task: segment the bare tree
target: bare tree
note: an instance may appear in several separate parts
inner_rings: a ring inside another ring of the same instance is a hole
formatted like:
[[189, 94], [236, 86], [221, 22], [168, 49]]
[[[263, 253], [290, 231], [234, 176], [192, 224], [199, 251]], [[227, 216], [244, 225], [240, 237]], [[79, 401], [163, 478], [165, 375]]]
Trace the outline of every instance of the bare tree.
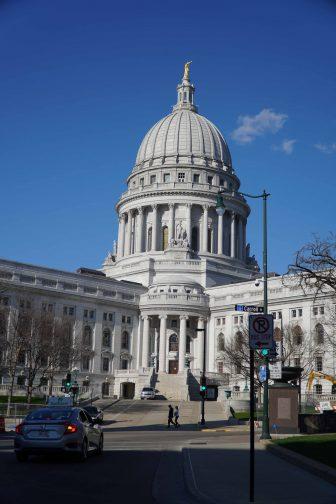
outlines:
[[281, 332], [282, 352], [282, 356], [281, 358], [283, 366], [295, 366], [303, 368], [301, 376], [302, 378], [306, 378], [314, 367], [315, 357], [316, 357], [314, 335], [305, 331], [297, 324], [289, 324], [284, 326]]
[[287, 274], [284, 278], [285, 283], [289, 282], [301, 286], [304, 292], [310, 292], [314, 291], [316, 295], [326, 293], [336, 296], [336, 235], [332, 233], [323, 241], [317, 236], [314, 237], [313, 241], [308, 243], [296, 252], [295, 257], [295, 262], [289, 265]]

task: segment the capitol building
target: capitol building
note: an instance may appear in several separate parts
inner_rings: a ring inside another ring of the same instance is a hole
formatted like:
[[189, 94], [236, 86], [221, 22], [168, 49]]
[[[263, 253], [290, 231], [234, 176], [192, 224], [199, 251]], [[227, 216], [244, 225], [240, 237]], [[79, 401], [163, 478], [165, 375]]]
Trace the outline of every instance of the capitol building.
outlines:
[[[153, 386], [161, 397], [183, 400], [197, 399], [204, 356], [209, 383], [237, 393], [247, 389], [246, 381], [239, 366], [228, 362], [223, 350], [227, 342], [239, 338], [247, 324], [247, 314], [235, 311], [235, 304], [262, 306], [263, 292], [260, 270], [247, 242], [247, 228], [250, 209], [246, 199], [239, 194], [240, 182], [232, 161], [228, 145], [220, 131], [211, 121], [198, 113], [195, 97], [195, 88], [190, 79], [188, 63], [177, 87], [177, 101], [171, 112], [152, 126], [143, 138], [127, 180], [127, 186], [117, 202], [118, 234], [109, 254], [97, 269], [79, 268], [76, 273], [0, 259], [0, 281], [5, 287], [1, 300], [11, 314], [26, 299], [36, 307], [71, 322], [74, 338], [85, 339], [85, 348], [78, 362], [72, 363], [79, 384], [92, 387], [96, 395], [139, 398], [143, 386]], [[273, 315], [276, 328], [293, 327], [315, 340], [312, 368], [335, 375], [334, 360], [325, 349], [323, 337], [324, 319], [330, 301], [327, 296], [304, 295], [299, 287], [285, 285], [280, 275], [273, 275], [268, 279], [269, 311]], [[24, 383], [26, 362], [24, 354], [17, 368], [17, 383]], [[331, 393], [331, 384], [315, 379], [314, 385], [316, 392]], [[216, 211], [218, 190], [222, 190], [225, 211]], [[52, 385], [60, 386], [66, 370], [60, 369]], [[301, 365], [299, 352], [293, 351], [291, 364]], [[1, 378], [3, 388], [9, 381], [5, 366]]]

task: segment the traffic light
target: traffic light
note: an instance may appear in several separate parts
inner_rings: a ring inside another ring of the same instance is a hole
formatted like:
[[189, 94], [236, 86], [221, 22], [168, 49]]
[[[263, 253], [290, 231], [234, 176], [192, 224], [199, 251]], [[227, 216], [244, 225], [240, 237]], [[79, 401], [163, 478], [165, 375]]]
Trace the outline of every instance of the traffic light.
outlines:
[[205, 376], [201, 376], [200, 383], [200, 395], [203, 397], [205, 397], [207, 389], [206, 378]]
[[66, 376], [65, 382], [65, 386], [67, 390], [69, 390], [71, 386], [71, 374], [69, 371]]
[[269, 349], [265, 349], [267, 348], [263, 349], [260, 351], [260, 355], [263, 357], [267, 357], [269, 354]]

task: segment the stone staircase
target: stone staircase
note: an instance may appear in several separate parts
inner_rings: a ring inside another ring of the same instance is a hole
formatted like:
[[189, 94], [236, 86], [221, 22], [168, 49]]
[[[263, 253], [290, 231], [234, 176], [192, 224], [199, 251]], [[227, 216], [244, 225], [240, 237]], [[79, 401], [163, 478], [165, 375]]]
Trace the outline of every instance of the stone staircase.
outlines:
[[157, 391], [158, 398], [170, 400], [187, 401], [189, 398], [189, 391], [187, 381], [187, 373], [179, 374], [167, 374], [159, 372], [156, 376], [155, 384], [153, 385]]

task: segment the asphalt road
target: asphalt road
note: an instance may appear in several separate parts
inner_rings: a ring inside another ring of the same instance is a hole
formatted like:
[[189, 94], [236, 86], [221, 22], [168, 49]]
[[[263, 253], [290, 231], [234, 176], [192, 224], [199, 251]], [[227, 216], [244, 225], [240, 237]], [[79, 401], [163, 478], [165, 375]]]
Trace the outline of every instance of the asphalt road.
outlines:
[[[184, 446], [210, 443], [216, 443], [217, 436], [223, 438], [223, 432], [211, 433], [200, 432], [192, 418], [186, 418], [180, 429], [166, 429], [167, 401], [121, 401], [105, 409], [104, 436], [104, 453], [101, 458], [92, 453], [86, 463], [80, 463], [63, 457], [57, 458], [31, 457], [28, 463], [18, 463], [14, 455], [12, 439], [0, 438], [1, 501], [7, 504], [26, 502], [37, 504], [50, 504], [64, 502], [81, 502], [83, 498], [87, 502], [100, 504], [116, 502], [131, 503], [158, 503], [192, 504], [184, 486], [182, 462], [180, 448]], [[236, 435], [225, 433], [233, 441]]]

